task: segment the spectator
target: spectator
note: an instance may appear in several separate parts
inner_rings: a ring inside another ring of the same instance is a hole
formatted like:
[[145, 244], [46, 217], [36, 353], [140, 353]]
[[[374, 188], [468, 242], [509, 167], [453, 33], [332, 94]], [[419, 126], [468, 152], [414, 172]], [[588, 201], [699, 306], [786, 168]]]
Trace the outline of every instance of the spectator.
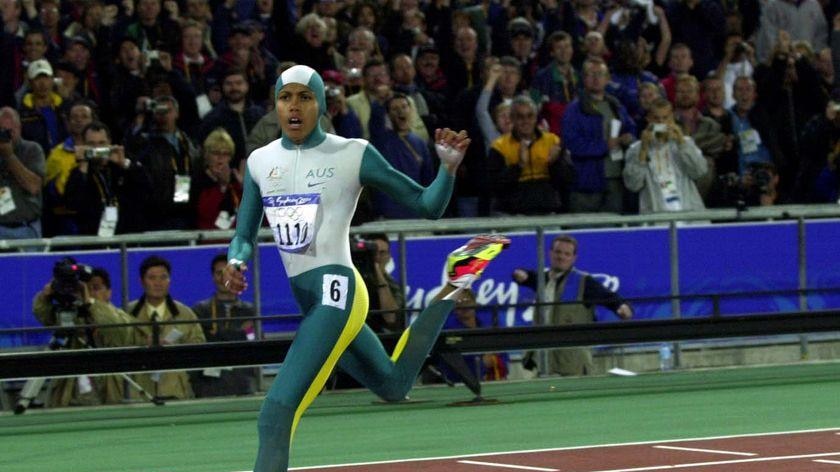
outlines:
[[658, 84], [658, 79], [650, 72], [643, 70], [642, 59], [642, 46], [639, 41], [624, 41], [616, 45], [614, 53], [614, 67], [611, 80], [607, 87], [607, 92], [619, 100], [633, 119], [645, 114], [639, 103], [639, 98], [641, 85], [645, 83]]
[[147, 211], [148, 230], [188, 229], [192, 226], [193, 218], [189, 200], [191, 184], [191, 173], [195, 167], [199, 152], [192, 141], [176, 124], [179, 114], [178, 102], [171, 96], [157, 98], [148, 113], [152, 122], [147, 130], [141, 130], [130, 138], [126, 145], [129, 155], [135, 156], [147, 171], [155, 191], [151, 196], [151, 202]]
[[23, 138], [32, 141], [37, 142], [46, 153], [66, 138], [66, 132], [59, 114], [63, 101], [60, 95], [54, 92], [53, 70], [49, 62], [45, 59], [40, 59], [31, 63], [27, 69], [27, 77], [29, 81], [31, 92], [24, 95], [21, 103], [20, 112]]
[[486, 75], [485, 83], [475, 107], [475, 113], [482, 136], [484, 139], [485, 149], [490, 150], [493, 142], [502, 135], [511, 132], [510, 105], [509, 101], [503, 100], [494, 107], [492, 113], [489, 111], [491, 99], [496, 89], [496, 84], [502, 74], [502, 66], [497, 63], [489, 66], [489, 70]]
[[325, 88], [327, 107], [326, 115], [331, 119], [332, 125], [337, 135], [347, 138], [362, 138], [362, 125], [358, 118], [351, 108], [347, 105], [347, 98], [345, 94], [344, 78], [340, 72], [331, 70], [323, 72], [322, 76], [325, 83]]
[[456, 31], [451, 52], [447, 48], [447, 53], [442, 59], [442, 66], [451, 98], [460, 91], [469, 89], [481, 83], [480, 77], [483, 61], [478, 52], [478, 41], [476, 31], [469, 27], [462, 27]]
[[136, 21], [126, 26], [125, 35], [131, 37], [140, 45], [140, 49], [144, 52], [158, 50], [174, 53], [180, 43], [180, 29], [178, 24], [161, 12], [161, 0], [137, 0]]
[[[675, 43], [684, 44], [693, 54], [693, 69], [681, 71], [686, 73], [690, 72], [697, 77], [705, 77], [708, 73], [716, 68], [723, 46], [725, 20], [721, 3], [717, 0], [680, 0], [667, 3], [667, 17], [673, 37]], [[673, 102], [671, 91], [666, 87], [669, 93], [669, 99]]]
[[644, 129], [647, 125], [647, 116], [653, 104], [657, 99], [665, 97], [663, 89], [660, 84], [648, 83], [641, 83], [639, 87], [639, 95], [638, 99], [639, 103], [639, 110], [640, 116], [630, 116], [636, 124], [636, 129]]
[[415, 64], [418, 76], [416, 80], [420, 89], [427, 94], [434, 93], [440, 100], [444, 100], [449, 95], [447, 78], [440, 65], [440, 52], [433, 46], [424, 46], [418, 50], [415, 60]]
[[49, 51], [48, 55], [56, 59], [64, 48], [65, 39], [62, 33], [61, 16], [59, 9], [60, 4], [60, 0], [42, 0], [40, 3], [39, 14], [37, 22], [40, 24], [40, 28], [44, 31]]
[[738, 174], [741, 178], [751, 163], [770, 163], [782, 159], [780, 147], [767, 114], [756, 107], [756, 88], [755, 83], [750, 77], [738, 77], [734, 84], [734, 96], [736, 104], [732, 109], [733, 123], [733, 130], [736, 137], [735, 145], [738, 152]]
[[820, 3], [816, 0], [804, 0], [800, 1], [784, 0], [769, 0], [765, 3], [762, 3], [760, 25], [757, 32], [756, 49], [757, 57], [760, 62], [768, 62], [772, 60], [778, 35], [782, 31], [787, 32], [792, 40], [800, 40], [807, 41], [813, 49], [818, 51], [828, 46], [828, 24]]
[[[595, 305], [605, 306], [613, 311], [622, 319], [630, 319], [633, 314], [632, 308], [616, 293], [603, 286], [590, 275], [576, 268], [575, 264], [578, 256], [578, 242], [574, 237], [567, 235], [559, 235], [552, 241], [549, 257], [550, 264], [543, 275], [545, 282], [543, 302], [552, 303], [543, 315], [536, 318], [535, 324], [544, 325], [562, 325], [595, 323]], [[549, 351], [546, 374], [573, 375], [588, 375], [592, 373], [592, 354], [588, 348], [570, 348]], [[537, 282], [537, 272], [518, 268], [513, 271], [512, 277], [517, 284], [536, 290]], [[534, 356], [530, 352], [529, 359]]]
[[[140, 344], [152, 345], [158, 342], [163, 345], [205, 343], [205, 337], [194, 313], [189, 307], [173, 299], [170, 293], [170, 289], [172, 269], [169, 261], [153, 254], [143, 260], [139, 270], [143, 293], [138, 299], [130, 302], [126, 309], [136, 322], [154, 323], [138, 327]], [[158, 397], [183, 399], [193, 397], [192, 387], [186, 372], [157, 372], [150, 374], [136, 374], [133, 379], [147, 391]], [[153, 325], [165, 321], [179, 321], [175, 324]], [[154, 339], [154, 333], [159, 329], [160, 339]]]
[[303, 16], [295, 27], [296, 36], [291, 48], [290, 59], [299, 64], [306, 64], [319, 71], [331, 69], [336, 69], [336, 64], [329, 49], [333, 46], [326, 42], [327, 24], [318, 14], [313, 12]]
[[217, 128], [208, 135], [203, 144], [204, 166], [193, 178], [194, 184], [191, 188], [192, 195], [189, 200], [195, 205], [196, 218], [195, 227], [199, 229], [230, 229], [234, 227], [236, 216], [242, 196], [242, 175], [238, 169], [232, 169], [230, 164], [235, 150], [234, 142], [230, 135], [222, 128]]
[[[364, 83], [363, 90], [347, 98], [348, 105], [354, 112], [362, 124], [364, 138], [369, 140], [370, 136], [369, 126], [371, 114], [371, 98], [377, 96], [379, 87], [384, 86], [390, 87], [391, 83], [389, 72], [384, 62], [378, 59], [372, 59], [366, 63], [362, 72]], [[429, 141], [429, 135], [412, 99], [409, 96], [411, 119], [411, 130], [425, 142]]]
[[716, 72], [717, 76], [722, 78], [724, 84], [725, 96], [724, 107], [729, 109], [734, 103], [732, 90], [736, 78], [742, 76], [753, 77], [756, 61], [754, 49], [738, 34], [732, 34], [727, 37], [724, 56], [719, 65]]
[[560, 138], [555, 134], [537, 129], [537, 107], [531, 99], [524, 95], [515, 98], [511, 106], [512, 131], [494, 140], [489, 154], [487, 172], [498, 202], [497, 210], [509, 214], [547, 214], [559, 211], [561, 206], [561, 192], [564, 188], [562, 179], [564, 175], [561, 154]]
[[622, 146], [629, 145], [634, 139], [635, 125], [623, 106], [614, 98], [604, 92], [609, 79], [609, 70], [602, 60], [587, 60], [583, 66], [583, 94], [571, 103], [564, 114], [563, 123], [563, 141], [570, 152], [575, 171], [575, 178], [570, 197], [570, 212], [600, 212], [605, 211], [618, 213], [622, 212], [624, 188], [621, 181], [621, 159]]
[[228, 70], [240, 70], [248, 82], [249, 96], [254, 103], [262, 104], [266, 102], [270, 89], [270, 85], [274, 79], [274, 70], [277, 65], [264, 56], [259, 48], [253, 42], [250, 26], [244, 23], [237, 23], [231, 31], [228, 40], [230, 47], [227, 52], [220, 56], [215, 66], [215, 74], [220, 83], [226, 78]]
[[46, 167], [44, 195], [44, 207], [43, 230], [45, 236], [66, 235], [78, 234], [78, 230], [72, 213], [66, 205], [64, 198], [66, 184], [72, 171], [77, 165], [75, 150], [75, 144], [83, 141], [82, 133], [85, 127], [97, 118], [92, 103], [82, 99], [70, 105], [66, 120], [66, 126], [69, 136], [60, 144], [51, 149], [46, 160]]
[[[425, 141], [414, 133], [411, 128], [412, 111], [410, 102], [407, 96], [401, 93], [392, 93], [388, 86], [381, 86], [375, 99], [371, 101], [371, 110], [369, 128], [371, 137], [370, 142], [380, 151], [391, 166], [409, 177], [418, 184], [424, 187], [430, 184], [435, 175], [435, 165]], [[377, 191], [374, 195], [374, 212], [387, 219], [416, 218], [417, 214], [395, 202], [383, 193]], [[385, 118], [386, 112], [391, 125], [391, 130], [386, 127]]]
[[691, 137], [685, 136], [675, 121], [671, 104], [666, 99], [659, 99], [650, 110], [648, 117], [648, 125], [641, 135], [641, 139], [633, 144], [627, 151], [626, 164], [623, 172], [624, 182], [629, 191], [639, 192], [639, 203], [640, 213], [645, 214], [664, 212], [702, 210], [706, 208], [694, 182], [707, 174], [707, 161]]
[[[426, 125], [427, 131], [437, 129], [438, 116], [432, 112], [426, 98], [426, 94], [419, 88], [415, 82], [416, 71], [415, 66], [410, 56], [406, 54], [396, 54], [391, 59], [390, 64], [393, 90], [402, 93], [411, 98], [417, 109], [417, 113]], [[443, 104], [438, 104], [440, 108]]]
[[[59, 279], [52, 278], [35, 296], [33, 302], [33, 313], [42, 325], [68, 329], [58, 329], [53, 334], [50, 348], [78, 349], [127, 346], [135, 343], [135, 329], [129, 326], [73, 328], [73, 326], [126, 324], [134, 321], [129, 315], [111, 303], [111, 285], [109, 273], [103, 269], [79, 265], [70, 257], [56, 263], [57, 271], [60, 266], [65, 271], [76, 272], [81, 281], [77, 287], [68, 287]], [[47, 405], [51, 407], [59, 407], [73, 405], [97, 405], [103, 403], [120, 403], [123, 399], [122, 379], [118, 377], [81, 375], [53, 380]]]
[[716, 121], [702, 115], [698, 107], [699, 99], [699, 85], [696, 78], [690, 75], [686, 75], [679, 78], [677, 82], [673, 117], [681, 128], [683, 133], [692, 138], [693, 142], [701, 151], [707, 162], [707, 171], [695, 181], [702, 196], [706, 196], [716, 176], [716, 162], [724, 151], [726, 138], [720, 130], [720, 126]]
[[247, 135], [263, 115], [264, 110], [254, 105], [249, 99], [249, 86], [245, 72], [239, 69], [228, 69], [222, 76], [222, 87], [223, 99], [203, 120], [199, 134], [200, 139], [205, 139], [213, 129], [223, 127], [233, 139], [236, 146], [236, 150], [230, 165], [244, 175], [245, 149], [245, 142]]
[[72, 170], [65, 189], [65, 197], [68, 210], [73, 214], [79, 234], [108, 237], [118, 234], [142, 232], [146, 229], [144, 215], [149, 197], [153, 192], [149, 178], [140, 164], [127, 158], [123, 146], [112, 144], [110, 130], [102, 122], [94, 122], [86, 126], [82, 134], [82, 141], [74, 147], [77, 161], [76, 167]]
[[734, 146], [735, 138], [733, 131], [733, 116], [725, 105], [725, 88], [724, 81], [717, 76], [711, 76], [703, 82], [703, 94], [705, 106], [703, 115], [717, 122], [724, 137], [723, 148], [715, 162], [715, 172], [717, 176], [738, 172], [738, 160], [737, 151]]
[[[253, 320], [234, 319], [256, 317], [256, 310], [253, 304], [239, 299], [237, 295], [224, 286], [223, 271], [227, 263], [226, 254], [218, 254], [211, 260], [211, 274], [215, 290], [212, 296], [195, 304], [192, 308], [198, 319], [204, 322], [201, 324], [205, 339], [209, 342], [242, 341], [255, 339]], [[205, 397], [227, 395], [245, 395], [253, 393], [256, 389], [256, 373], [254, 368], [240, 368], [232, 369], [206, 368], [199, 372], [194, 372], [190, 379], [196, 397]]]
[[692, 51], [686, 44], [680, 43], [676, 43], [671, 48], [669, 60], [670, 73], [660, 81], [665, 91], [667, 99], [673, 103], [675, 99], [676, 85], [676, 81], [680, 76], [688, 74], [692, 68], [694, 63], [692, 56]]
[[[22, 60], [16, 65], [14, 75], [14, 86], [15, 90], [19, 90], [25, 84], [28, 66], [32, 63], [40, 59], [51, 59], [46, 56], [48, 49], [45, 35], [43, 31], [39, 30], [29, 30], [24, 37], [22, 51]], [[56, 57], [51, 58], [56, 60]]]
[[547, 120], [550, 131], [558, 135], [562, 134], [561, 124], [563, 115], [568, 104], [577, 96], [580, 78], [578, 73], [571, 64], [574, 53], [572, 38], [569, 34], [563, 31], [556, 31], [547, 38], [548, 49], [552, 60], [547, 66], [538, 71], [531, 84], [531, 95], [535, 102], [541, 105], [541, 116]]
[[522, 17], [517, 17], [510, 21], [507, 28], [510, 39], [510, 46], [511, 54], [520, 64], [520, 75], [522, 84], [530, 84], [537, 73], [539, 64], [538, 57], [534, 49], [535, 43], [535, 33], [534, 28], [526, 18]]
[[830, 178], [836, 174], [837, 156], [840, 152], [840, 94], [836, 93], [828, 104], [824, 113], [813, 117], [806, 125], [800, 139], [801, 153], [804, 158], [803, 169], [798, 181], [799, 193], [803, 195], [806, 202], [837, 202], [837, 197], [833, 195], [837, 187]]
[[213, 70], [215, 63], [214, 59], [204, 51], [204, 32], [207, 28], [204, 24], [191, 20], [187, 20], [182, 27], [182, 37], [181, 50], [173, 57], [173, 68], [195, 91], [199, 117], [203, 118], [210, 110], [211, 105], [208, 95], [208, 78]]
[[21, 124], [18, 112], [9, 107], [2, 107], [0, 111], [0, 239], [29, 239], [41, 237], [42, 191], [45, 169], [44, 153], [38, 144], [21, 138]]
[[389, 237], [383, 233], [369, 234], [365, 241], [375, 244], [375, 252], [371, 254], [355, 254], [371, 260], [359, 264], [366, 269], [360, 270], [368, 288], [370, 303], [369, 310], [379, 312], [369, 314], [365, 322], [375, 333], [395, 333], [402, 332], [406, 325], [405, 300], [405, 295], [399, 282], [392, 277], [388, 267], [392, 262]]
[[143, 99], [139, 97], [148, 97], [150, 94], [144, 77], [145, 73], [144, 57], [134, 39], [126, 37], [118, 41], [118, 48], [114, 63], [111, 69], [111, 76], [112, 82], [109, 99], [110, 106], [113, 111], [113, 120], [117, 125], [118, 132], [117, 141], [121, 141], [122, 129], [130, 129], [133, 120], [138, 110], [143, 108]]
[[[105, 102], [102, 101], [104, 92], [101, 87], [100, 77], [93, 61], [91, 60], [92, 46], [88, 39], [82, 36], [75, 36], [66, 40], [66, 49], [64, 59], [72, 65], [76, 74], [79, 79], [76, 91], [78, 92], [81, 97], [92, 101], [101, 107]], [[143, 0], [146, 1], [159, 1], [157, 0]]]

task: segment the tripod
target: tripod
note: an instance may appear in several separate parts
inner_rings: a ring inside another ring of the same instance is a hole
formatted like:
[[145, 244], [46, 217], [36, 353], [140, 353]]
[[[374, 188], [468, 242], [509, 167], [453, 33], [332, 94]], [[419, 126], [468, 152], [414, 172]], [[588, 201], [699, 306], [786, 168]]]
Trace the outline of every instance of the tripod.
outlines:
[[[17, 415], [23, 414], [29, 407], [32, 402], [38, 395], [49, 378], [42, 377], [27, 379], [20, 392], [20, 395], [14, 409], [14, 414]], [[152, 395], [128, 375], [124, 373], [118, 373], [119, 376], [130, 385], [136, 389], [148, 400], [154, 404], [159, 406], [165, 404], [164, 400], [160, 397]], [[59, 350], [64, 348], [68, 343], [70, 338], [67, 336], [61, 336], [57, 333], [51, 339], [48, 346], [48, 350]], [[81, 342], [84, 347], [88, 349], [94, 349], [83, 337], [77, 337], [76, 339]]]

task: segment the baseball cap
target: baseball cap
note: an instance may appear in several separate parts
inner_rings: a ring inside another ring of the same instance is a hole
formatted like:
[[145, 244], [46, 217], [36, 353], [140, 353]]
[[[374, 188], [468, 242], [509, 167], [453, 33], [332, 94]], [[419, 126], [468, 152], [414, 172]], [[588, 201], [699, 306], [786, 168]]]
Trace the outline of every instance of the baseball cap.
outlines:
[[530, 37], [534, 36], [533, 28], [528, 20], [522, 17], [518, 17], [510, 21], [508, 28], [510, 37], [513, 37], [521, 35], [525, 35]]
[[54, 75], [52, 67], [48, 61], [44, 59], [40, 59], [34, 61], [30, 63], [27, 69], [27, 77], [31, 80], [41, 75], [46, 75], [50, 77]]
[[68, 39], [68, 46], [72, 44], [78, 44], [82, 45], [88, 49], [88, 50], [92, 50], [92, 45], [89, 39], [84, 36], [80, 35], [76, 35]]

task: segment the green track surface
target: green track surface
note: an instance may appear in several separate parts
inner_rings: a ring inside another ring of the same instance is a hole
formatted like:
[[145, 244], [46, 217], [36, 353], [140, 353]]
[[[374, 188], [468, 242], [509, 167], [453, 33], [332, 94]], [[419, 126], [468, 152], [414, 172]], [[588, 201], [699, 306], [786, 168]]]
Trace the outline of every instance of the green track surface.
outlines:
[[[430, 387], [413, 389], [410, 403], [380, 404], [372, 394], [359, 391], [322, 394], [302, 419], [293, 447], [292, 465], [303, 466], [586, 445], [840, 427], [840, 363], [825, 363], [781, 366], [651, 374], [634, 377], [598, 377], [484, 384], [484, 397], [499, 400], [499, 404], [469, 407], [448, 406], [452, 403], [472, 398], [465, 388]], [[225, 472], [251, 470], [256, 447], [256, 422], [260, 398], [170, 403], [162, 407], [139, 405], [90, 409], [32, 410], [22, 416], [0, 415], [0, 472]]]

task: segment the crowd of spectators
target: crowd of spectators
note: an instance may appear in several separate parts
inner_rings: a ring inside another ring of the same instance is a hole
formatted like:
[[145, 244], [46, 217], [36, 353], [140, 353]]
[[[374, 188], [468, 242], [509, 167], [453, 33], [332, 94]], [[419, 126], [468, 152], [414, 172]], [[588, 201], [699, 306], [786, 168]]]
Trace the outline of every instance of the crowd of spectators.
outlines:
[[[0, 0], [3, 24], [0, 51], [0, 238], [87, 234], [105, 235], [152, 230], [230, 228], [235, 222], [247, 153], [279, 136], [271, 88], [278, 74], [295, 63], [313, 66], [326, 80], [328, 107], [322, 125], [339, 135], [372, 140], [396, 168], [425, 184], [436, 165], [427, 149], [435, 127], [467, 129], [474, 138], [458, 176], [449, 216], [609, 211], [627, 213], [686, 209], [663, 199], [689, 199], [694, 207], [838, 201], [840, 143], [840, 94], [837, 89], [840, 43], [840, 2], [809, 0], [482, 0]], [[657, 145], [650, 115], [662, 97], [672, 103], [673, 135], [701, 153], [691, 169], [681, 169], [680, 145]], [[413, 217], [380, 195], [364, 195], [355, 220]], [[630, 179], [625, 172], [625, 151], [658, 149], [658, 156], [635, 156]], [[687, 180], [676, 186], [667, 182], [673, 174]], [[660, 188], [638, 191], [640, 182]]]

